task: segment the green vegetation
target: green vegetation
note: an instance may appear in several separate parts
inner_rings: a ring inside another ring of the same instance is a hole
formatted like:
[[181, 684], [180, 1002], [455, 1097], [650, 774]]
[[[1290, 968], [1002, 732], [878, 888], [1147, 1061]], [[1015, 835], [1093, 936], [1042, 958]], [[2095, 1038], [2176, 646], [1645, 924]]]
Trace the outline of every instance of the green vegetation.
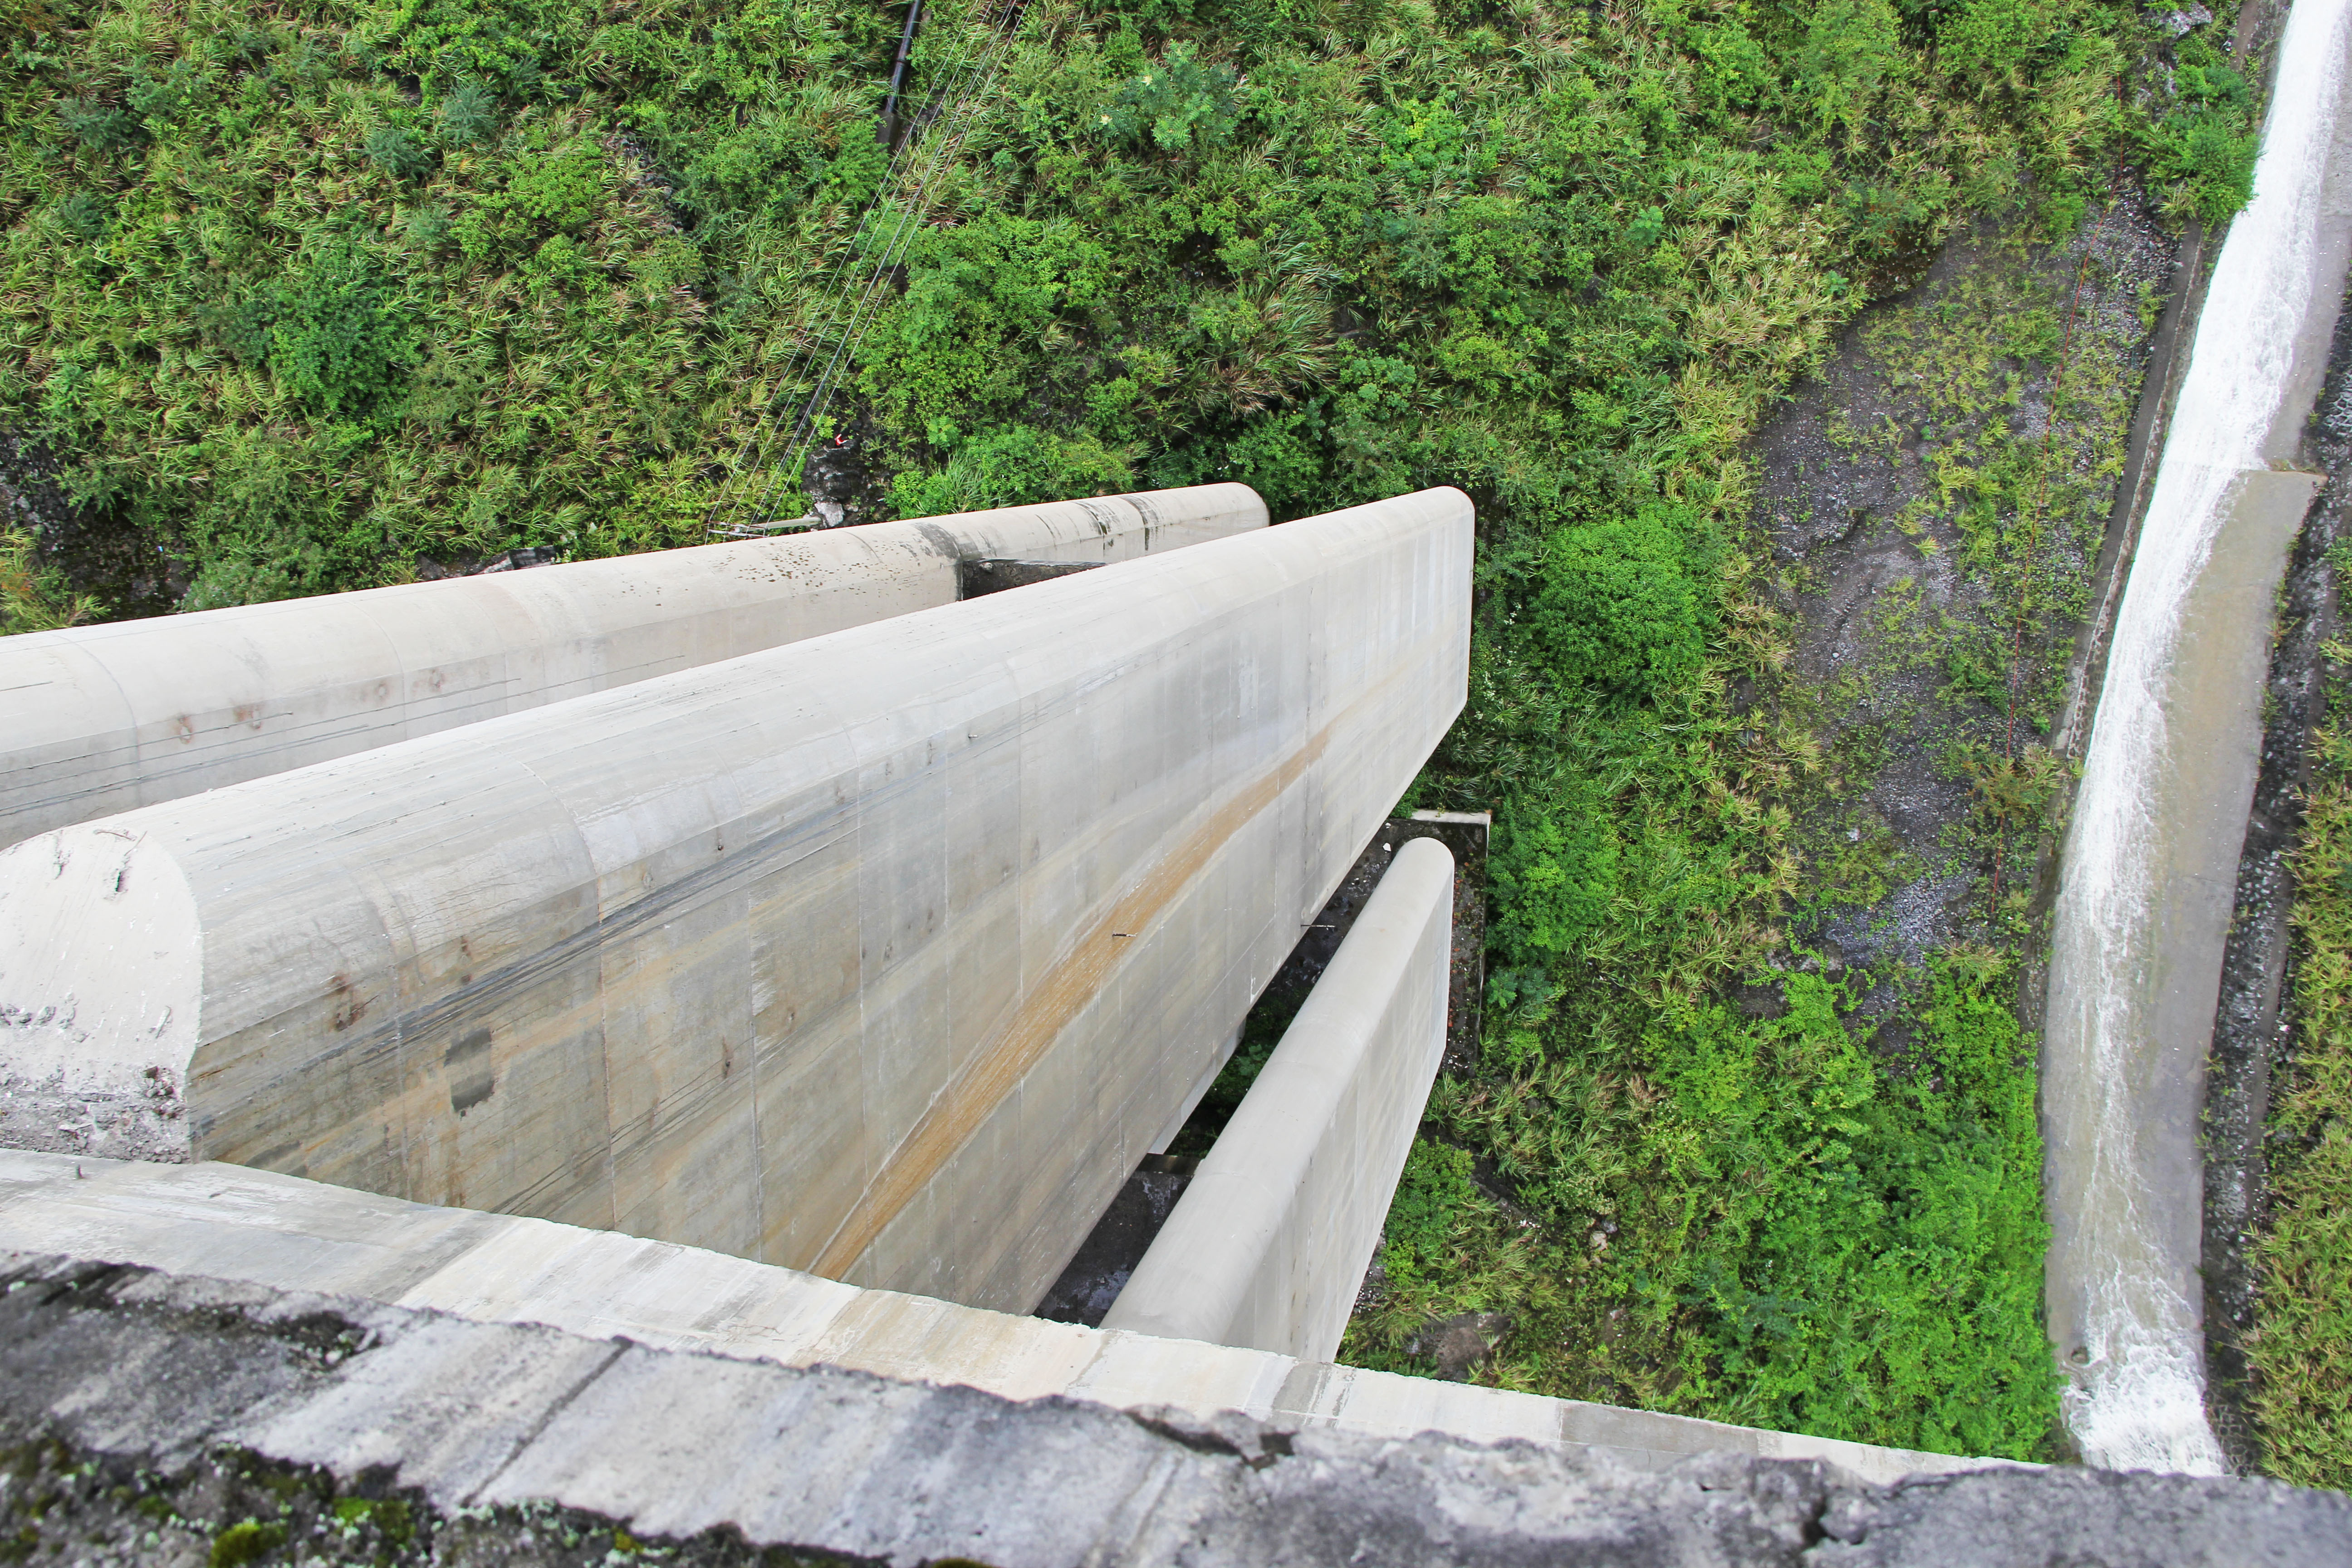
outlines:
[[93, 597], [73, 594], [60, 573], [37, 562], [33, 536], [21, 531], [0, 530], [0, 635], [55, 629], [95, 618], [100, 608]]
[[[1782, 952], [1780, 923], [1837, 865], [1810, 804], [1837, 765], [1804, 711], [1744, 712], [1737, 689], [1782, 689], [1791, 632], [1749, 525], [1757, 478], [1743, 444], [1839, 327], [1963, 226], [1989, 217], [2051, 239], [2071, 233], [2132, 159], [2175, 214], [2224, 215], [2243, 192], [2251, 105], [2204, 43], [2177, 45], [2124, 0], [1663, 0], [1596, 10], [1545, 0], [1031, 0], [973, 107], [930, 132], [950, 157], [824, 429], [857, 434], [881, 503], [909, 511], [1224, 478], [1254, 484], [1283, 518], [1448, 482], [1479, 501], [1482, 542], [1470, 710], [1419, 787], [1423, 805], [1496, 809], [1493, 988], [1483, 1070], [1441, 1093], [1384, 1252], [1392, 1290], [1348, 1353], [1387, 1365], [1426, 1316], [1482, 1307], [1513, 1323], [1482, 1377], [1904, 1446], [2034, 1454], [2055, 1405], [2036, 1319], [2040, 1240], [2031, 1077], [1999, 954], [1948, 953], [1916, 985], [1915, 1048], [1888, 1059], [1863, 1046], [1852, 982], [1788, 970], [1776, 1017], [1729, 1000]], [[75, 501], [189, 563], [189, 608], [404, 580], [420, 561], [546, 543], [583, 557], [698, 541], [710, 510], [768, 486], [841, 269], [881, 259], [857, 217], [887, 180], [871, 130], [896, 16], [794, 0], [312, 0], [296, 5], [3, 0], [0, 421], [54, 453]], [[1989, 452], [1951, 494], [1995, 542], [2021, 515], [2007, 459]], [[919, 50], [918, 81], [941, 81], [982, 27], [966, 0], [940, 0]], [[1989, 693], [2008, 678], [1993, 647], [1950, 650], [1954, 686]]]
[[[2291, 1076], [2279, 1089], [2268, 1148], [2273, 1211], [2255, 1254], [2262, 1275], [2255, 1330], [2246, 1343], [2255, 1387], [2253, 1409], [2267, 1475], [2307, 1486], [2352, 1489], [2352, 731], [2344, 725], [2343, 693], [2336, 691], [2330, 725], [2316, 736], [2303, 840], [2296, 853], [2294, 921], [2297, 945], [2292, 1012], [2296, 1035]], [[2338, 679], [2352, 662], [2352, 648], [2330, 647], [2330, 677]]]
[[1502, 1381], [1865, 1441], [1894, 1432], [1940, 1451], [2032, 1452], [2045, 1439], [2056, 1379], [2039, 1325], [2039, 1150], [2031, 1073], [2019, 1071], [2020, 1033], [1989, 965], [1969, 973], [1955, 963], [1937, 975], [1925, 1020], [1931, 1038], [1904, 1078], [1891, 1079], [1843, 1026], [1849, 999], [1818, 975], [1791, 976], [1787, 1016], [1759, 1026], [1711, 1002], [1659, 1020], [1640, 1050], [1594, 1049], [1502, 1084], [1442, 1084], [1435, 1117], [1497, 1154], [1526, 1211], [1543, 1222], [1533, 1238], [1469, 1184], [1467, 1154], [1426, 1142], [1415, 1148], [1382, 1254], [1388, 1298], [1355, 1331], [1371, 1363], [1423, 1322], [1476, 1296], [1521, 1318], [1498, 1373]]
[[276, 1551], [287, 1539], [286, 1526], [277, 1521], [264, 1522], [249, 1518], [222, 1530], [213, 1542], [208, 1560], [209, 1568], [242, 1568]]

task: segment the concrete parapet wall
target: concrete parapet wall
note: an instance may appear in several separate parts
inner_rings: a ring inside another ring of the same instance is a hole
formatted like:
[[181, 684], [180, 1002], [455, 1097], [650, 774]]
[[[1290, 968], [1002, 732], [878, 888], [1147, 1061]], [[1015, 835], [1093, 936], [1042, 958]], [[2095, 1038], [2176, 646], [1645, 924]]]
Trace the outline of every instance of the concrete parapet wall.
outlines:
[[20, 636], [0, 640], [0, 690], [6, 694], [7, 725], [0, 739], [0, 846], [70, 825], [957, 600], [960, 563], [1001, 556], [1073, 563], [1118, 561], [1264, 526], [1267, 510], [1247, 486], [1224, 484], [890, 523]]
[[1203, 1419], [1229, 1411], [1284, 1426], [1391, 1440], [1431, 1430], [1481, 1442], [1518, 1440], [1652, 1471], [1705, 1451], [1826, 1461], [1872, 1481], [1999, 1465], [1300, 1360], [1288, 1355], [1081, 1327], [847, 1285], [722, 1254], [532, 1219], [404, 1203], [266, 1172], [214, 1163], [166, 1165], [0, 1151], [0, 1249], [49, 1252], [443, 1312], [482, 1323], [539, 1323], [596, 1339], [794, 1366], [835, 1366], [913, 1382], [963, 1385], [1017, 1401], [1060, 1394], [1114, 1406], [1178, 1410]]
[[1381, 1440], [1226, 1415], [1207, 1420], [1058, 1399], [1013, 1403], [980, 1391], [687, 1354], [529, 1324], [489, 1324], [346, 1299], [58, 1258], [0, 1253], [0, 1438], [12, 1465], [0, 1518], [14, 1553], [53, 1563], [400, 1562], [473, 1568], [660, 1562], [682, 1568], [738, 1568], [748, 1562], [986, 1563], [999, 1568], [1528, 1568], [2017, 1567], [2021, 1565], [2336, 1568], [2352, 1540], [2352, 1500], [2268, 1482], [2012, 1468], [1874, 1487], [1828, 1464], [1704, 1454], [1647, 1474], [1592, 1454], [1474, 1443], [1435, 1433]]
[[1335, 1358], [1445, 1047], [1454, 885], [1454, 859], [1441, 843], [1424, 837], [1399, 850], [1381, 883], [1108, 1314], [1103, 1328], [1265, 1350], [1320, 1362]]
[[817, 638], [47, 835], [0, 852], [0, 1056], [26, 1104], [122, 1127], [115, 1151], [232, 1160], [404, 1197], [518, 1212], [694, 1244], [869, 1284], [1024, 1310], [1045, 1291], [1459, 710], [1465, 690], [1473, 517], [1460, 491], [1437, 490], [1229, 538]]

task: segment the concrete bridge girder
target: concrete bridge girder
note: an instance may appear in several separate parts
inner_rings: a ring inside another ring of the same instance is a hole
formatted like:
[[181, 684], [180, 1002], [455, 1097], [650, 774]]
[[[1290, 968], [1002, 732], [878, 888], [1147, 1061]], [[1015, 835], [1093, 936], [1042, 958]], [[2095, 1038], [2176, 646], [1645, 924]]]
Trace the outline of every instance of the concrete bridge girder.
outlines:
[[408, 1198], [522, 1213], [698, 1246], [970, 1304], [1024, 1310], [1049, 1283], [1459, 710], [1466, 683], [1471, 504], [1440, 489], [826, 636], [47, 835], [0, 852], [0, 1048], [23, 1093], [109, 1097], [165, 1153], [236, 1161]]
[[1403, 847], [1103, 1321], [1102, 1328], [1251, 1348], [1320, 1362], [1334, 1361], [1445, 1048], [1454, 874], [1452, 855], [1434, 838], [1420, 838]]
[[0, 845], [49, 830], [956, 600], [961, 574], [993, 557], [1078, 566], [1129, 559], [1265, 525], [1267, 510], [1247, 486], [1223, 484], [917, 520], [771, 540], [692, 548], [8, 637], [0, 641], [0, 689], [8, 692], [9, 732], [0, 742]]

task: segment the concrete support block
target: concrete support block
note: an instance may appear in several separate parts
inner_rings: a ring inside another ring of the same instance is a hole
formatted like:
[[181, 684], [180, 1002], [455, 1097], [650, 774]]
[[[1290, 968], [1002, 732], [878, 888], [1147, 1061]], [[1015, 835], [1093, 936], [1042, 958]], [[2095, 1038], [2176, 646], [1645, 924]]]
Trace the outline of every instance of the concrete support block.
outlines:
[[717, 545], [16, 637], [0, 640], [0, 686], [9, 717], [0, 739], [0, 845], [63, 826], [957, 600], [960, 569], [997, 557], [1080, 565], [1120, 561], [1264, 526], [1266, 508], [1247, 486], [1225, 484], [912, 521], [759, 542]]
[[562, 1218], [976, 1304], [1025, 1310], [1050, 1284], [1460, 710], [1466, 684], [1472, 509], [1458, 490], [1432, 490], [877, 623], [38, 837], [0, 852], [0, 1060], [21, 1108], [109, 1125], [110, 1152], [227, 1159], [404, 1197]]
[[1103, 1321], [1103, 1328], [1275, 1352], [1312, 1361], [1334, 1359], [1444, 1051], [1454, 876], [1452, 856], [1437, 840], [1423, 837], [1404, 846]]

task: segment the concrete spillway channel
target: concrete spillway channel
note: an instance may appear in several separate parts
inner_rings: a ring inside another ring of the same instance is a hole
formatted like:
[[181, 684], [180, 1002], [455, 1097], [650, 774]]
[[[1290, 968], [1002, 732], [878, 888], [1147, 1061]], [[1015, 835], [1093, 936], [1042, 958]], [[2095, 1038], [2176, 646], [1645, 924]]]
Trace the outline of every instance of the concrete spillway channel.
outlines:
[[526, 1214], [698, 1246], [972, 1305], [1027, 1310], [1143, 1153], [1164, 1135], [1259, 992], [1460, 710], [1466, 680], [1472, 509], [1449, 489], [1262, 530], [837, 632], [41, 835], [0, 853], [0, 1042], [21, 1102], [105, 1117], [129, 1147], [247, 1163], [403, 1197]]
[[2091, 1464], [2214, 1473], [2223, 1460], [2204, 1413], [2200, 1296], [2201, 1089], [2241, 844], [2256, 772], [2273, 596], [2290, 544], [2320, 478], [2289, 470], [2324, 372], [2352, 242], [2352, 0], [2296, 0], [2284, 36], [2252, 203], [2232, 225], [2215, 267], [2117, 619], [2063, 854], [2045, 1018], [2042, 1095], [2053, 1239], [2048, 1266], [2049, 1327], [2068, 1375], [2067, 1426]]
[[0, 846], [62, 826], [940, 605], [1050, 574], [1158, 553], [1266, 524], [1265, 503], [1244, 485], [1223, 484], [904, 521], [8, 637], [0, 641], [0, 703], [7, 727], [0, 746]]

